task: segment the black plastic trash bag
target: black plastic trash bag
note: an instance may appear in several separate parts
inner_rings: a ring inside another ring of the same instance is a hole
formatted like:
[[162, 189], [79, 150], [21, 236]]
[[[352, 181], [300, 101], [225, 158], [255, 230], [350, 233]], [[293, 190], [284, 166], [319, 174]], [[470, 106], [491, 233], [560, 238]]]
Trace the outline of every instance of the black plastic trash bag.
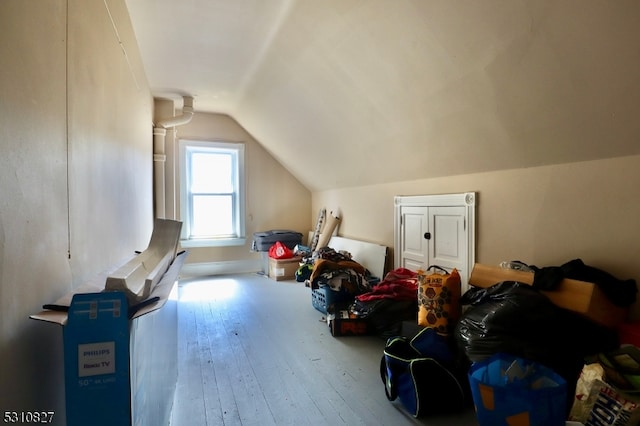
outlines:
[[456, 327], [455, 336], [458, 346], [472, 362], [482, 361], [497, 353], [501, 352], [538, 362], [554, 370], [567, 381], [568, 394], [573, 396], [573, 391], [586, 357], [618, 347], [618, 340], [615, 332], [567, 310], [557, 307], [543, 294], [536, 289], [526, 284], [510, 281], [504, 281], [487, 288], [471, 288], [461, 298], [461, 305], [470, 305], [462, 315]]
[[356, 299], [350, 307], [350, 311], [360, 318], [366, 318], [375, 334], [386, 339], [401, 334], [402, 321], [416, 321], [418, 305], [417, 300], [396, 300], [387, 298], [363, 302]]

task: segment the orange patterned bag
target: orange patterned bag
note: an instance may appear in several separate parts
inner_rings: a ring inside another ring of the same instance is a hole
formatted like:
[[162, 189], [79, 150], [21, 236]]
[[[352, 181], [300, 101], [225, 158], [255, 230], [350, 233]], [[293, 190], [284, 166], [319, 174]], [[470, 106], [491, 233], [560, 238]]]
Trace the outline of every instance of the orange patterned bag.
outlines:
[[[418, 282], [418, 303], [419, 307], [418, 316], [418, 325], [425, 327], [433, 327], [438, 333], [447, 335], [453, 332], [457, 321], [461, 314], [460, 298], [461, 294], [461, 281], [459, 273], [455, 268], [450, 272], [443, 268], [434, 265], [429, 267], [426, 271], [419, 270], [417, 274]], [[431, 269], [438, 270], [430, 272]]]

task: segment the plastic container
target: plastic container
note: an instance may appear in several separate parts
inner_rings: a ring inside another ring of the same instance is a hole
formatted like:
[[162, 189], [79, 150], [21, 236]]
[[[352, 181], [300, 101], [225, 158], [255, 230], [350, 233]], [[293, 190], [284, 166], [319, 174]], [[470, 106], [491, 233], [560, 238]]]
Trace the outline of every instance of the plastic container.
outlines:
[[323, 287], [312, 290], [312, 303], [313, 307], [323, 314], [332, 313], [338, 310], [341, 306], [345, 306], [353, 302], [355, 295], [341, 291], [334, 291], [327, 287]]
[[551, 426], [564, 426], [566, 419], [566, 403], [567, 386], [566, 381], [552, 370], [535, 362], [502, 353], [498, 353], [484, 361], [473, 364], [469, 371], [469, 381], [479, 426], [514, 425]]

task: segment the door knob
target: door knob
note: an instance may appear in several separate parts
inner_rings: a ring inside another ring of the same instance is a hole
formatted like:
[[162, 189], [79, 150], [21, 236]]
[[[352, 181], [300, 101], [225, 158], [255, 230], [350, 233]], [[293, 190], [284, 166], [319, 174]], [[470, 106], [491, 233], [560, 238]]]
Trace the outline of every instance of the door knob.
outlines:
[[429, 232], [425, 232], [424, 235], [424, 239], [428, 239], [427, 240], [431, 239], [431, 233]]

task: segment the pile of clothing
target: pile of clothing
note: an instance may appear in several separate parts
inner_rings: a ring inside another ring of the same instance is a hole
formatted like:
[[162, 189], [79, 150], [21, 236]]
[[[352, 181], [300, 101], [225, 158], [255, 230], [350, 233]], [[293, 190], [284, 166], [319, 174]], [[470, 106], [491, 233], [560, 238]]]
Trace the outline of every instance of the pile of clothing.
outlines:
[[353, 317], [366, 319], [371, 326], [373, 332], [384, 338], [399, 334], [404, 321], [416, 321], [418, 305], [417, 294], [418, 282], [416, 273], [404, 267], [389, 271], [381, 281], [375, 277], [362, 265], [352, 258], [348, 252], [338, 251], [329, 247], [323, 247], [315, 252], [312, 257], [304, 258], [302, 263], [296, 274], [296, 280], [304, 283], [313, 290], [319, 289], [339, 293], [340, 297], [330, 298], [341, 302], [341, 309], [347, 309]]
[[309, 286], [313, 289], [327, 287], [334, 291], [350, 293], [354, 296], [371, 290], [371, 286], [370, 282], [371, 274], [364, 266], [352, 259], [351, 254], [344, 252], [339, 252], [329, 247], [324, 247], [316, 252], [316, 256], [313, 260], [311, 271], [307, 280]]
[[405, 268], [398, 268], [387, 273], [384, 278], [368, 292], [356, 296], [353, 304], [349, 307], [349, 311], [357, 317], [366, 319], [380, 337], [387, 338], [400, 334], [403, 321], [417, 321], [418, 300], [417, 293], [418, 285], [417, 273]]

